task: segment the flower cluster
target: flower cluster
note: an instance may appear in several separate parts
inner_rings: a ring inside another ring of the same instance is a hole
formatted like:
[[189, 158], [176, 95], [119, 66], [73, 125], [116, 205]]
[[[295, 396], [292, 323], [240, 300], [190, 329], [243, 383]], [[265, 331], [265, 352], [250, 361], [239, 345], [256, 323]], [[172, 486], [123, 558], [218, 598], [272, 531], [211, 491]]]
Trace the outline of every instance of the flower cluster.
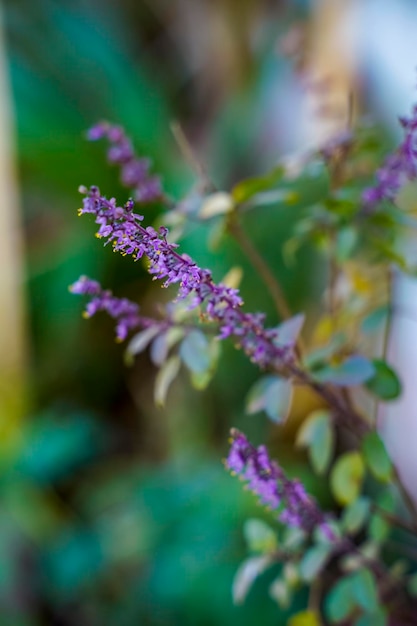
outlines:
[[377, 183], [372, 187], [366, 189], [363, 193], [362, 198], [367, 208], [372, 208], [382, 200], [388, 200], [393, 201], [401, 188], [406, 182], [414, 180], [417, 176], [417, 105], [413, 107], [411, 118], [404, 117], [399, 119], [400, 123], [404, 130], [405, 136], [403, 141], [394, 153], [387, 158], [384, 164], [376, 173]]
[[264, 315], [245, 313], [240, 309], [243, 303], [238, 291], [223, 284], [215, 284], [210, 271], [199, 267], [186, 254], [180, 255], [176, 250], [177, 245], [168, 243], [166, 238], [167, 229], [163, 227], [157, 231], [149, 226], [145, 228], [142, 224], [143, 217], [133, 212], [134, 203], [130, 199], [123, 207], [117, 206], [115, 199], [107, 199], [101, 195], [98, 187], [92, 187], [88, 190], [83, 187], [79, 189], [85, 196], [80, 214], [89, 213], [94, 214], [99, 225], [97, 236], [106, 238], [107, 242], [111, 242], [115, 250], [131, 255], [137, 260], [145, 256], [149, 261], [149, 272], [157, 279], [163, 280], [163, 286], [167, 287], [172, 284], [179, 284], [178, 300], [191, 296], [190, 309], [201, 306], [206, 320], [217, 323], [220, 329], [220, 338], [235, 337], [239, 345], [259, 366], [275, 368], [293, 362], [293, 345], [283, 346], [277, 344], [277, 330], [264, 328]]
[[164, 195], [161, 184], [160, 178], [150, 174], [151, 161], [147, 158], [138, 158], [135, 154], [131, 141], [126, 135], [123, 128], [118, 126], [112, 125], [106, 122], [100, 122], [91, 128], [88, 132], [88, 138], [93, 141], [106, 137], [110, 144], [107, 154], [108, 161], [113, 164], [117, 164], [121, 166], [121, 181], [123, 185], [132, 190], [135, 201], [143, 204], [155, 202], [162, 199]]
[[75, 294], [80, 294], [94, 296], [87, 305], [84, 315], [88, 318], [93, 316], [99, 311], [104, 311], [117, 321], [116, 328], [117, 341], [124, 341], [130, 331], [139, 327], [143, 328], [157, 323], [154, 321], [139, 315], [139, 306], [125, 298], [120, 299], [114, 296], [110, 290], [103, 290], [98, 282], [91, 279], [85, 276], [81, 276], [74, 284], [70, 286], [70, 291]]
[[300, 528], [309, 534], [319, 525], [324, 533], [331, 539], [331, 532], [325, 516], [314, 501], [306, 492], [300, 481], [288, 478], [280, 466], [274, 461], [270, 460], [266, 447], [262, 445], [256, 448], [249, 442], [245, 435], [236, 429], [232, 429], [231, 433], [232, 439], [230, 451], [225, 463], [228, 469], [239, 476], [248, 483], [248, 487], [260, 500], [262, 504], [274, 510], [279, 510], [279, 520], [286, 525]]

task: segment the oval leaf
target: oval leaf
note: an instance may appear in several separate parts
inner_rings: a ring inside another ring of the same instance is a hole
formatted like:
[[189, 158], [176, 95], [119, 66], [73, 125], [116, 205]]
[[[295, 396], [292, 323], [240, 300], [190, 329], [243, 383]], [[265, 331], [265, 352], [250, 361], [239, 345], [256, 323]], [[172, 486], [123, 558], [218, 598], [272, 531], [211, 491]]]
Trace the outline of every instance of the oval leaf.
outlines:
[[333, 494], [338, 503], [342, 505], [347, 505], [354, 501], [359, 495], [362, 485], [365, 470], [362, 455], [356, 451], [343, 454], [337, 461], [333, 467], [330, 481]]
[[175, 379], [179, 371], [181, 362], [178, 356], [174, 355], [167, 360], [158, 372], [155, 382], [154, 395], [155, 403], [161, 407], [165, 405], [166, 396], [170, 386]]
[[374, 359], [373, 363], [375, 370], [374, 374], [366, 383], [367, 389], [383, 400], [391, 400], [397, 398], [401, 393], [401, 383], [396, 373], [385, 361], [378, 359]]
[[160, 331], [160, 329], [156, 326], [151, 326], [134, 335], [128, 345], [126, 350], [128, 354], [133, 355], [139, 354], [141, 352], [146, 349], [149, 344]]
[[180, 348], [179, 353], [183, 361], [191, 372], [202, 373], [206, 371], [210, 366], [210, 353], [209, 343], [204, 333], [198, 330], [192, 330], [185, 338], [182, 342]]
[[267, 375], [269, 376], [264, 376], [258, 379], [250, 389], [248, 393], [245, 401], [246, 411], [249, 414], [253, 414], [259, 412], [265, 408], [266, 397], [265, 399], [266, 392], [270, 384], [274, 381], [275, 377], [271, 375]]
[[150, 357], [152, 362], [158, 367], [162, 365], [165, 361], [168, 355], [169, 349], [168, 339], [168, 335], [167, 330], [157, 336], [155, 340], [152, 342], [150, 350]]
[[337, 365], [329, 365], [323, 368], [318, 371], [314, 372], [314, 376], [319, 382], [330, 383], [340, 386], [354, 386], [359, 385], [365, 382], [375, 375], [375, 369], [373, 363], [365, 357], [360, 355], [354, 355], [349, 357], [344, 361]]
[[353, 596], [353, 593], [351, 575], [338, 580], [327, 595], [325, 602], [325, 607], [327, 616], [330, 622], [335, 623], [343, 620], [347, 620], [356, 608], [356, 602]]
[[266, 191], [274, 187], [282, 178], [285, 172], [284, 167], [278, 167], [264, 177], [254, 177], [246, 179], [236, 184], [232, 191], [233, 198], [236, 202], [241, 203], [246, 201], [259, 192]]
[[368, 612], [374, 612], [378, 607], [378, 597], [376, 583], [373, 575], [369, 569], [362, 569], [354, 574], [352, 578], [352, 590], [353, 596], [357, 604], [363, 609]]
[[389, 312], [388, 308], [386, 305], [379, 307], [373, 311], [362, 320], [361, 329], [365, 334], [369, 334], [377, 332], [381, 329], [382, 324], [386, 323], [387, 317]]
[[266, 553], [270, 553], [277, 549], [278, 544], [276, 534], [273, 529], [260, 519], [249, 519], [245, 522], [244, 529], [244, 534], [248, 547], [251, 552]]
[[381, 515], [376, 513], [371, 516], [369, 523], [368, 530], [369, 537], [376, 543], [380, 544], [384, 542], [389, 536], [391, 531], [391, 527], [388, 521]]
[[407, 584], [407, 589], [410, 594], [414, 597], [417, 597], [417, 572], [409, 577]]
[[365, 523], [369, 515], [370, 509], [370, 500], [362, 495], [353, 502], [344, 510], [342, 518], [342, 525], [344, 530], [348, 533], [353, 534], [359, 531]]
[[377, 432], [374, 431], [367, 434], [363, 440], [362, 445], [362, 449], [365, 461], [373, 475], [380, 481], [386, 483], [390, 482], [393, 472], [393, 466], [387, 452], [384, 444]]
[[206, 388], [212, 379], [215, 372], [217, 363], [221, 352], [221, 345], [219, 341], [215, 338], [210, 341], [208, 346], [209, 368], [202, 372], [191, 372], [191, 381], [194, 388], [198, 390], [202, 390]]
[[388, 616], [386, 610], [382, 607], [378, 607], [374, 612], [365, 614], [360, 617], [354, 622], [354, 626], [388, 626]]
[[275, 328], [278, 334], [274, 342], [278, 346], [282, 345], [295, 344], [297, 340], [305, 320], [305, 314], [300, 313], [283, 322]]
[[320, 544], [308, 549], [305, 553], [300, 563], [300, 574], [302, 579], [306, 582], [311, 582], [315, 577], [319, 575], [331, 554], [334, 546], [327, 544]]
[[280, 607], [284, 609], [288, 608], [291, 602], [292, 596], [292, 590], [287, 581], [280, 578], [275, 579], [269, 587], [269, 594], [271, 598], [277, 602]]
[[208, 219], [215, 216], [223, 215], [232, 211], [234, 206], [234, 202], [232, 196], [225, 192], [217, 192], [207, 197], [200, 209], [198, 215], [201, 219]]
[[292, 395], [292, 385], [290, 381], [282, 378], [274, 377], [275, 379], [267, 388], [265, 396], [265, 411], [267, 415], [273, 422], [280, 423], [284, 422], [288, 416], [291, 407]]
[[233, 583], [232, 590], [232, 594], [235, 604], [241, 604], [245, 599], [252, 585], [258, 576], [264, 572], [274, 561], [270, 556], [266, 555], [251, 557], [243, 562], [236, 573]]
[[308, 450], [310, 461], [314, 469], [317, 474], [323, 474], [327, 468], [332, 457], [334, 448], [334, 433], [329, 412], [324, 410], [317, 410], [310, 414], [299, 429], [296, 442], [297, 446], [306, 447]]
[[358, 240], [358, 234], [356, 230], [349, 226], [343, 228], [337, 233], [336, 240], [336, 256], [339, 263], [345, 262], [352, 254], [354, 250]]

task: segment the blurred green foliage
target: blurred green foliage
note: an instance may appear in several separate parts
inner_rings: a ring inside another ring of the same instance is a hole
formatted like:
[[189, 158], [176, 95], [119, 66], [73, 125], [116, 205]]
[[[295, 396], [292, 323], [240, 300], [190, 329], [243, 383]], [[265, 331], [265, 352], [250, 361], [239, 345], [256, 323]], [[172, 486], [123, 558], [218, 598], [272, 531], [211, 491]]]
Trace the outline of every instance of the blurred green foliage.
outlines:
[[[76, 219], [79, 184], [99, 184], [107, 194], [125, 198], [114, 171], [105, 166], [102, 147], [84, 142], [84, 130], [98, 119], [107, 118], [126, 126], [140, 153], [152, 156], [169, 192], [178, 198], [194, 180], [169, 131], [170, 120], [180, 118], [208, 152], [208, 167], [222, 186], [272, 165], [259, 143], [253, 148], [262, 125], [268, 89], [273, 90], [284, 65], [270, 55], [277, 29], [284, 27], [291, 14], [280, 6], [282, 20], [268, 34], [266, 47], [247, 55], [236, 80], [218, 103], [215, 79], [205, 92], [200, 75], [192, 75], [179, 40], [173, 40], [171, 21], [186, 19], [179, 2], [169, 12], [164, 3], [80, 1], [72, 2], [9, 0], [3, 6], [14, 107], [24, 223], [31, 346], [30, 389], [32, 412], [26, 416], [17, 450], [1, 447], [0, 510], [0, 623], [16, 626], [59, 625], [130, 625], [210, 626], [234, 623], [244, 625], [285, 623], [286, 615], [265, 595], [262, 580], [256, 583], [244, 607], [233, 607], [231, 593], [232, 578], [245, 553], [242, 535], [243, 519], [255, 514], [253, 501], [227, 474], [220, 464], [230, 424], [241, 425], [257, 438], [267, 438], [267, 422], [244, 416], [243, 396], [257, 371], [228, 346], [212, 385], [203, 398], [177, 383], [167, 410], [154, 409], [151, 398], [154, 370], [145, 355], [132, 368], [124, 369], [121, 346], [111, 344], [112, 325], [104, 318], [89, 324], [80, 319], [81, 304], [66, 288], [83, 272], [119, 293], [138, 300], [151, 311], [156, 293], [140, 266], [112, 254], [93, 239], [91, 223]], [[312, 258], [303, 249], [297, 266], [284, 270], [281, 250], [291, 225], [291, 208], [263, 207], [263, 220], [248, 213], [245, 224], [281, 279], [295, 310], [300, 308], [310, 288], [306, 267]], [[184, 240], [184, 249], [221, 278], [231, 265], [243, 265], [246, 281], [243, 291], [248, 309], [265, 310], [274, 322], [273, 305], [237, 246], [228, 240], [217, 249], [204, 253], [207, 230], [194, 226]], [[250, 20], [230, 36], [248, 51], [251, 32]], [[242, 10], [225, 1], [233, 16]], [[247, 2], [248, 20], [253, 3]]]

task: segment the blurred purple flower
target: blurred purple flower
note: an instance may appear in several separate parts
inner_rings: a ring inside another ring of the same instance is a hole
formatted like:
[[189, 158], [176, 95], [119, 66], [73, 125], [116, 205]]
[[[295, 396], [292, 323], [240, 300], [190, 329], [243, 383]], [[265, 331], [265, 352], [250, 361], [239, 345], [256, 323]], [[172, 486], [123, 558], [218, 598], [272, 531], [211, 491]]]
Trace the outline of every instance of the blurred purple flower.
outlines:
[[146, 158], [138, 158], [135, 154], [131, 140], [126, 135], [122, 127], [112, 125], [107, 122], [103, 121], [90, 128], [87, 134], [88, 140], [95, 141], [105, 138], [109, 141], [110, 145], [107, 152], [107, 158], [110, 163], [120, 165], [121, 169], [121, 173], [120, 178], [123, 185], [132, 190], [135, 201], [144, 204], [151, 203], [163, 199], [164, 195], [159, 177], [153, 176], [150, 173], [151, 161]]
[[104, 311], [117, 321], [116, 330], [117, 341], [124, 341], [131, 330], [140, 327], [144, 327], [158, 323], [153, 320], [139, 316], [139, 306], [125, 298], [121, 299], [113, 296], [111, 291], [102, 289], [98, 282], [92, 280], [85, 276], [81, 276], [74, 284], [70, 286], [70, 291], [75, 294], [82, 294], [94, 296], [87, 305], [84, 316], [90, 318], [99, 311]]
[[278, 518], [283, 524], [300, 528], [310, 534], [318, 525], [330, 540], [334, 538], [328, 523], [328, 519], [315, 502], [306, 492], [300, 481], [288, 478], [280, 466], [274, 461], [270, 459], [265, 446], [254, 447], [248, 440], [245, 435], [236, 429], [232, 429], [231, 433], [232, 439], [230, 451], [225, 463], [227, 468], [232, 472], [240, 476], [242, 480], [246, 481], [249, 489], [259, 498], [260, 502], [274, 510], [279, 509]]
[[149, 272], [154, 275], [154, 279], [164, 280], [163, 286], [167, 287], [172, 284], [179, 284], [177, 299], [181, 300], [192, 295], [190, 309], [202, 305], [204, 318], [219, 325], [220, 338], [235, 337], [238, 344], [250, 357], [252, 361], [263, 367], [269, 367], [276, 370], [280, 366], [291, 363], [294, 356], [293, 345], [276, 345], [277, 330], [264, 328], [264, 315], [259, 313], [252, 314], [242, 312], [241, 307], [243, 303], [238, 291], [223, 284], [214, 284], [210, 270], [199, 268], [186, 254], [180, 255], [176, 250], [177, 245], [168, 243], [166, 237], [168, 230], [162, 226], [158, 232], [153, 228], [140, 225], [144, 217], [133, 212], [134, 203], [131, 199], [122, 207], [117, 206], [115, 199], [108, 200], [100, 194], [100, 190], [96, 187], [87, 188], [81, 186], [80, 191], [86, 195], [79, 213], [93, 213], [96, 217], [96, 223], [100, 225], [96, 236], [106, 238], [113, 246], [114, 250], [131, 255], [137, 260], [145, 256], [149, 259]]
[[414, 180], [417, 176], [417, 105], [412, 108], [412, 115], [408, 118], [404, 117], [399, 119], [400, 123], [404, 130], [405, 136], [403, 141], [394, 153], [388, 156], [384, 164], [376, 173], [377, 183], [372, 187], [365, 189], [362, 195], [362, 199], [367, 209], [371, 209], [378, 203], [383, 200], [393, 201], [401, 188], [406, 182]]

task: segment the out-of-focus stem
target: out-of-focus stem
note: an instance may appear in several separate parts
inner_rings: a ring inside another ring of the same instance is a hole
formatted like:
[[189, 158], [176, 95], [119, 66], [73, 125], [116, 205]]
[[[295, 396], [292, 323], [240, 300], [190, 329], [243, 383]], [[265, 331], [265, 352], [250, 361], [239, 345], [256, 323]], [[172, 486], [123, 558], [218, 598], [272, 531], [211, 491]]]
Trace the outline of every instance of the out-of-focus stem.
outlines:
[[228, 225], [229, 232], [232, 234], [268, 289], [274, 302], [277, 311], [281, 318], [285, 320], [291, 318], [291, 312], [282, 288], [275, 276], [266, 262], [260, 254], [235, 217], [233, 216]]

